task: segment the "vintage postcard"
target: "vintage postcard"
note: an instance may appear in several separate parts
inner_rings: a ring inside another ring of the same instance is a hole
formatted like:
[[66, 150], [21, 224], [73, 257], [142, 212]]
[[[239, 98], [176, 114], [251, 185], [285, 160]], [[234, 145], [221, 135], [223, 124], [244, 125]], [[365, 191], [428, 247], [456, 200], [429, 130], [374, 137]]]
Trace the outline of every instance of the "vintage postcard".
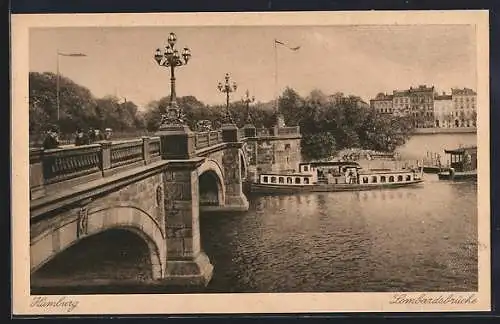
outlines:
[[13, 314], [20, 315], [378, 312], [490, 311], [489, 66], [488, 11], [394, 11], [390, 12], [334, 12], [12, 15], [12, 162]]

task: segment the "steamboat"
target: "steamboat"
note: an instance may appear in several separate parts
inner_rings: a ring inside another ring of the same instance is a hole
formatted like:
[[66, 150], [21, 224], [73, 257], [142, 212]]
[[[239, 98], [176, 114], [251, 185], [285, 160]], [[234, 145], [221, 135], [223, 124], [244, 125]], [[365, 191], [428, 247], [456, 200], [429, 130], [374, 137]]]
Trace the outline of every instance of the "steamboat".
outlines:
[[398, 170], [384, 169], [363, 169], [360, 164], [354, 161], [328, 161], [326, 162], [321, 162], [299, 163], [299, 172], [270, 173], [261, 173], [256, 182], [250, 185], [250, 191], [254, 193], [272, 194], [281, 193], [320, 192], [361, 191], [366, 190], [403, 187], [408, 186], [415, 185], [423, 182], [423, 168], [415, 169], [416, 168]]
[[477, 180], [477, 149], [476, 145], [471, 147], [463, 147], [455, 149], [449, 150], [445, 150], [445, 153], [450, 156], [449, 167], [442, 171], [438, 173], [439, 180], [452, 180], [456, 181], [469, 180]]

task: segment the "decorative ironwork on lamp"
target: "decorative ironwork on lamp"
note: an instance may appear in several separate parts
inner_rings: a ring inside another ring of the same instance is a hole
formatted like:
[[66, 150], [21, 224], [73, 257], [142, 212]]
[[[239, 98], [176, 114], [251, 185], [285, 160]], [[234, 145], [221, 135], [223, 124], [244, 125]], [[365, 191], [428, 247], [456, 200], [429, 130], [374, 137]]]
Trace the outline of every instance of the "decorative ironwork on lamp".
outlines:
[[237, 84], [233, 81], [231, 85], [229, 73], [225, 73], [225, 82], [223, 83], [219, 82], [218, 85], [218, 90], [221, 92], [226, 94], [226, 110], [225, 115], [223, 119], [223, 124], [234, 124], [234, 122], [230, 113], [229, 106], [229, 97], [230, 93], [235, 92], [237, 89]]

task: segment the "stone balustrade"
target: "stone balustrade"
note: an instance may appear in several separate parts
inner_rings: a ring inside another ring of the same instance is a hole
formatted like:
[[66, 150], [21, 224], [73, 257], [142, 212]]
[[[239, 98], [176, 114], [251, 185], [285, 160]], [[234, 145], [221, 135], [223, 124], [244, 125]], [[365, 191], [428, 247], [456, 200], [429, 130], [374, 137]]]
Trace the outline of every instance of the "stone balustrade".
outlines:
[[[60, 189], [63, 182], [65, 187], [100, 178], [130, 168], [162, 159], [160, 137], [142, 137], [142, 139], [136, 139], [114, 143], [105, 141], [89, 145], [68, 147], [46, 150], [38, 148], [30, 148], [30, 194], [32, 200], [45, 195], [46, 191]], [[243, 128], [235, 128], [196, 133], [194, 137], [194, 151], [205, 149], [226, 142], [232, 142], [259, 137], [283, 137], [300, 135], [300, 127], [288, 127], [265, 129], [255, 129], [252, 125], [247, 125]]]
[[139, 139], [129, 142], [121, 143], [116, 145], [112, 145], [110, 152], [111, 158], [110, 160], [111, 164], [111, 168], [118, 167], [127, 164], [131, 163], [136, 162], [143, 159], [143, 141]]
[[143, 138], [118, 143], [104, 142], [88, 145], [59, 148], [46, 150], [38, 148], [30, 149], [30, 195], [32, 200], [44, 195], [46, 191], [59, 189], [62, 182], [69, 186], [99, 178], [114, 173], [127, 167], [133, 167], [146, 164], [160, 159], [160, 139], [156, 137], [143, 137]]
[[300, 127], [298, 126], [293, 126], [291, 127], [283, 127], [263, 128], [257, 129], [256, 132], [257, 137], [281, 137], [296, 136], [300, 136]]
[[256, 130], [257, 136], [258, 137], [266, 137], [271, 135], [269, 129], [265, 128], [260, 128]]
[[222, 133], [221, 131], [208, 131], [206, 132], [202, 132], [196, 133], [195, 138], [195, 149], [199, 150], [205, 148], [210, 147], [223, 142]]
[[277, 136], [288, 135], [296, 135], [300, 134], [300, 127], [298, 126], [295, 126], [291, 127], [286, 127], [276, 128], [277, 130]]

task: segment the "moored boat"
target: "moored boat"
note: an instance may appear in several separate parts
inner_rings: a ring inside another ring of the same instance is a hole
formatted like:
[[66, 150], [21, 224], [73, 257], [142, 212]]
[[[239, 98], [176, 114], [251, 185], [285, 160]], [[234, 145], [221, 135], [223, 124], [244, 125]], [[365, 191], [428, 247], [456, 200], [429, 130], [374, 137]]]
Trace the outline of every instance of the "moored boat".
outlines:
[[438, 173], [438, 178], [441, 180], [453, 180], [457, 181], [470, 180], [477, 180], [477, 146], [471, 147], [464, 147], [451, 150], [445, 150], [445, 153], [450, 155], [450, 160], [449, 167], [442, 171]]
[[281, 193], [315, 192], [363, 191], [375, 189], [404, 187], [417, 184], [423, 182], [422, 173], [422, 169], [418, 170], [412, 169], [393, 170], [389, 169], [373, 169], [365, 170], [356, 162], [328, 161], [330, 162], [321, 162], [299, 163], [299, 172], [279, 173], [264, 173], [260, 174], [258, 180], [250, 185], [251, 192], [272, 194]]

